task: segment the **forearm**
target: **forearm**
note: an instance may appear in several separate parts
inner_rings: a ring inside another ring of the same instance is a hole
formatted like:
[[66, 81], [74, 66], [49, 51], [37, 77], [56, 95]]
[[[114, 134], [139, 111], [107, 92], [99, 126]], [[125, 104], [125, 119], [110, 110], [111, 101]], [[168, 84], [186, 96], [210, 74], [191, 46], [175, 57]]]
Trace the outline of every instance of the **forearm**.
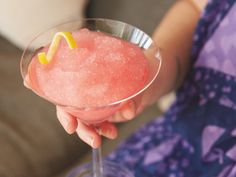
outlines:
[[152, 87], [152, 97], [150, 101], [151, 103], [157, 100], [161, 96], [166, 94], [179, 86], [182, 82], [186, 76], [188, 72], [190, 60], [190, 54], [192, 45], [193, 33], [200, 15], [200, 11], [197, 10], [191, 3], [186, 0], [182, 0], [177, 2], [169, 11], [154, 33], [153, 39], [157, 44], [160, 49], [163, 61], [162, 62], [162, 66], [158, 77]]

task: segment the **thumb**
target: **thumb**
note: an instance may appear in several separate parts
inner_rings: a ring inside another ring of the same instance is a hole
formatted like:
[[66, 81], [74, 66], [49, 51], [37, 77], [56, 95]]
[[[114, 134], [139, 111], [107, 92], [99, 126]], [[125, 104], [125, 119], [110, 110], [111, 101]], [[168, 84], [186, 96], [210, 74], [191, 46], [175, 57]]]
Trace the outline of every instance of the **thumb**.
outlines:
[[132, 100], [130, 101], [126, 104], [124, 105], [120, 112], [123, 118], [127, 120], [131, 120], [135, 117], [136, 113], [136, 106], [134, 101]]

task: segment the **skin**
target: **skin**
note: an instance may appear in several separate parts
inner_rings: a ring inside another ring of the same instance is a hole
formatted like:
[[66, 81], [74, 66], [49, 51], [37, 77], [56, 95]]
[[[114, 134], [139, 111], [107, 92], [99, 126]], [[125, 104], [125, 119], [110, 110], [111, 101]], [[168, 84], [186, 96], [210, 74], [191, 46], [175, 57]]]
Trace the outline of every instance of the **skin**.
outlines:
[[86, 124], [82, 122], [78, 118], [64, 110], [58, 106], [56, 107], [58, 119], [67, 133], [72, 134], [76, 132], [81, 140], [94, 148], [98, 148], [101, 144], [101, 136], [111, 139], [115, 139], [117, 137], [118, 131], [114, 123], [119, 122], [124, 122], [133, 119], [148, 106], [156, 102], [159, 98], [180, 86], [188, 72], [189, 66], [189, 60], [192, 43], [192, 37], [201, 13], [207, 2], [207, 0], [178, 0], [168, 12], [160, 24], [155, 31], [153, 37], [160, 49], [161, 55], [163, 59], [163, 63], [159, 75], [152, 86], [144, 93], [139, 104], [133, 100], [132, 100], [124, 106], [111, 117], [108, 118], [106, 122], [102, 123], [95, 127]]

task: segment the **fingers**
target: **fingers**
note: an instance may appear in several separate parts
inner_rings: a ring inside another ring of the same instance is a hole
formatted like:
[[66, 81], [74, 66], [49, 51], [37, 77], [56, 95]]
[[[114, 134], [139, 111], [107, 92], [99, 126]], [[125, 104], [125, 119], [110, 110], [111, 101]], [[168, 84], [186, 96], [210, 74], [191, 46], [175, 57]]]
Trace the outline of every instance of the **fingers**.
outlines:
[[106, 122], [105, 122], [101, 124], [97, 127], [96, 128], [96, 129], [98, 133], [98, 134], [110, 139], [115, 139], [117, 136], [117, 130], [116, 125], [115, 127], [112, 123]]
[[93, 148], [98, 148], [101, 144], [101, 137], [96, 131], [94, 127], [86, 125], [79, 121], [78, 122], [77, 130], [76, 131], [80, 139], [89, 145]]
[[135, 102], [133, 101], [131, 101], [122, 108], [124, 109], [121, 109], [121, 114], [126, 120], [130, 120], [134, 118], [135, 117], [136, 109]]
[[112, 124], [108, 122], [105, 122], [100, 124], [95, 127], [93, 126], [87, 125], [83, 123], [78, 120], [78, 126], [76, 131], [81, 140], [88, 144], [89, 145], [94, 148], [98, 148], [101, 144], [101, 135], [106, 137], [110, 139], [115, 139], [117, 136], [117, 128]]
[[76, 130], [77, 126], [78, 122], [77, 124], [77, 119], [73, 116], [66, 112], [61, 108], [58, 106], [56, 107], [57, 115], [58, 119], [61, 124], [67, 133], [70, 134], [74, 133]]
[[111, 122], [122, 122], [126, 121], [131, 120], [135, 117], [136, 113], [136, 106], [134, 101], [133, 100], [123, 106], [120, 110], [115, 113], [109, 120]]
[[83, 123], [78, 119], [72, 115], [68, 113], [62, 108], [58, 106], [56, 107], [57, 111], [57, 116], [59, 121], [67, 133], [71, 134], [75, 132], [77, 133], [80, 139], [89, 145], [94, 148], [98, 148], [101, 144], [101, 135], [110, 139], [115, 139], [117, 136], [117, 129], [113, 124], [108, 122], [104, 122], [98, 125], [94, 126], [87, 125], [84, 123]]

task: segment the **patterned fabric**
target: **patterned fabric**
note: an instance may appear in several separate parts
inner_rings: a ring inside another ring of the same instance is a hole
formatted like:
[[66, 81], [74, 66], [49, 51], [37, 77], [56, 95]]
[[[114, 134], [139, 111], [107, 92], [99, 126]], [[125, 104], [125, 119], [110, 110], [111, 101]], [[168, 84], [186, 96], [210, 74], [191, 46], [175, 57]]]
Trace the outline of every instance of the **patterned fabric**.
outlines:
[[236, 68], [236, 7], [235, 0], [212, 0], [208, 4], [199, 23], [194, 37], [192, 69], [187, 78], [185, 84], [177, 91], [177, 100], [162, 118], [158, 118], [146, 125], [135, 133], [126, 141], [113, 153], [109, 157], [109, 159], [116, 161], [130, 168], [134, 173], [136, 177], [236, 177]]

